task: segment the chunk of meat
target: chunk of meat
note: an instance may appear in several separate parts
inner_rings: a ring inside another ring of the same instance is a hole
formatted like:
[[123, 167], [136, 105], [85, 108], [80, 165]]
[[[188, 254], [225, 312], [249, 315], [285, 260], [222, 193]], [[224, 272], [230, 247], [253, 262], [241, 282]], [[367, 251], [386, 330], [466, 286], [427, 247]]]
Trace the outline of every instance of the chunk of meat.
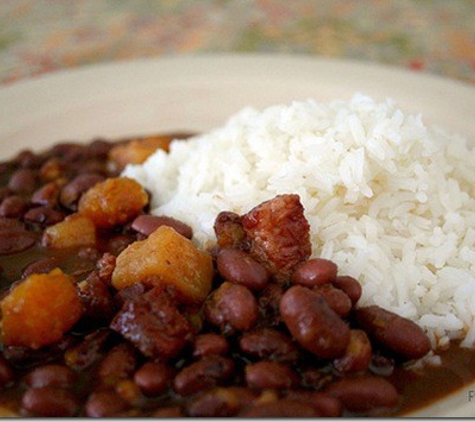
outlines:
[[5, 345], [22, 346], [36, 349], [60, 340], [65, 332], [71, 328], [81, 317], [83, 310], [75, 287], [71, 279], [58, 268], [46, 274], [33, 274], [17, 285], [3, 300], [0, 305], [2, 314], [1, 331], [2, 340]]
[[88, 217], [93, 221], [96, 227], [103, 228], [111, 228], [117, 225], [123, 224], [131, 220], [137, 216], [148, 203], [148, 196], [146, 192], [140, 184], [132, 179], [124, 177], [110, 178], [95, 185], [83, 194], [79, 202], [78, 209], [79, 213]]
[[250, 246], [250, 242], [244, 229], [242, 223], [242, 217], [234, 212], [224, 211], [218, 214], [214, 224], [214, 230], [217, 239], [217, 243], [220, 248], [230, 248], [247, 251]]
[[191, 303], [201, 303], [209, 293], [214, 273], [211, 255], [207, 252], [198, 250], [190, 240], [184, 237], [168, 226], [161, 226], [143, 241], [137, 241], [128, 246], [117, 258], [116, 266], [112, 275], [112, 285], [119, 290], [138, 282], [146, 280], [154, 285], [170, 285], [174, 287], [183, 301]]
[[92, 220], [86, 216], [78, 214], [71, 214], [62, 221], [45, 229], [42, 239], [42, 244], [50, 248], [61, 249], [70, 247], [87, 246], [96, 244], [96, 228]]
[[193, 338], [193, 330], [189, 322], [179, 311], [174, 300], [164, 289], [157, 287], [132, 300], [127, 301], [114, 318], [110, 327], [132, 343], [146, 356], [153, 358], [169, 358], [176, 357], [180, 352]]
[[262, 203], [243, 216], [242, 221], [243, 227], [251, 241], [251, 255], [265, 266], [272, 274], [285, 277], [289, 277], [294, 266], [310, 257], [311, 252], [310, 227], [304, 215], [304, 210], [298, 195], [292, 194], [279, 195], [268, 201]]

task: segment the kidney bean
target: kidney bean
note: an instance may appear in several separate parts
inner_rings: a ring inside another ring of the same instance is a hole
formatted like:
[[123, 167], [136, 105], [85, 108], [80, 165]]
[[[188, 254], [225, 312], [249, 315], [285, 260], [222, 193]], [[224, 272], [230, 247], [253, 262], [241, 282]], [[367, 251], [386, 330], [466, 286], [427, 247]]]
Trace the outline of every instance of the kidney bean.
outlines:
[[41, 157], [37, 156], [33, 151], [27, 149], [19, 152], [15, 158], [14, 158], [13, 162], [16, 162], [20, 167], [27, 168], [33, 168], [38, 166], [41, 161]]
[[98, 370], [98, 375], [104, 385], [114, 386], [118, 381], [118, 380], [130, 377], [134, 372], [136, 364], [136, 357], [134, 347], [129, 343], [120, 343], [120, 344], [111, 349], [99, 365]]
[[0, 388], [2, 388], [8, 385], [14, 378], [14, 374], [7, 360], [6, 360], [2, 354], [0, 354]]
[[98, 418], [111, 417], [115, 416], [128, 409], [129, 405], [122, 397], [112, 390], [100, 390], [92, 393], [88, 398], [85, 407], [85, 412], [87, 417], [94, 417]]
[[35, 416], [46, 417], [71, 417], [75, 415], [78, 409], [78, 404], [72, 393], [62, 388], [50, 387], [42, 387], [40, 388], [31, 388], [26, 391], [22, 398], [22, 407], [29, 413]]
[[191, 239], [193, 235], [192, 228], [186, 224], [178, 220], [171, 217], [163, 216], [144, 215], [140, 215], [131, 223], [131, 228], [136, 231], [147, 237], [153, 232], [162, 226], [167, 226], [173, 228], [177, 232], [186, 238]]
[[338, 268], [336, 264], [330, 260], [319, 258], [314, 258], [303, 262], [297, 265], [292, 275], [291, 279], [293, 283], [303, 285], [309, 287], [330, 283], [336, 278]]
[[28, 210], [29, 206], [28, 202], [22, 197], [17, 195], [12, 195], [7, 197], [0, 203], [0, 216], [8, 218], [21, 218], [25, 213]]
[[60, 185], [55, 182], [49, 182], [38, 189], [33, 193], [31, 199], [31, 203], [34, 205], [48, 206], [52, 208], [56, 207], [59, 203], [59, 199]]
[[202, 358], [206, 356], [215, 355], [225, 355], [229, 349], [229, 345], [227, 340], [221, 335], [211, 333], [204, 334], [198, 335], [195, 339], [193, 351], [193, 357], [198, 358]]
[[107, 249], [108, 249], [110, 253], [116, 256], [120, 254], [124, 249], [136, 240], [135, 236], [120, 234], [119, 235], [112, 237], [109, 241], [107, 245]]
[[109, 152], [113, 146], [113, 143], [107, 140], [97, 139], [86, 145], [86, 157], [91, 158], [105, 160], [108, 156]]
[[220, 384], [228, 379], [233, 375], [235, 366], [231, 359], [216, 355], [207, 357], [195, 362], [181, 370], [176, 376], [173, 381], [173, 387], [176, 392], [183, 396], [187, 396]]
[[264, 266], [257, 262], [248, 254], [240, 250], [226, 248], [220, 250], [217, 256], [217, 269], [221, 276], [227, 281], [234, 283], [240, 284], [254, 291], [258, 291], [264, 289], [268, 284], [270, 276]]
[[30, 208], [24, 215], [24, 220], [31, 223], [35, 223], [44, 226], [49, 226], [58, 223], [64, 219], [66, 215], [62, 211], [56, 210], [47, 206], [39, 206], [41, 207]]
[[350, 332], [350, 340], [346, 352], [342, 357], [338, 358], [333, 361], [334, 366], [340, 373], [352, 373], [366, 370], [369, 366], [372, 356], [372, 349], [370, 341], [364, 331], [356, 329], [352, 329]]
[[344, 321], [331, 309], [323, 297], [309, 289], [302, 286], [293, 286], [284, 293], [280, 305], [281, 314], [285, 323], [292, 335], [302, 347], [321, 358], [336, 358], [343, 355], [348, 345], [350, 336], [348, 327]]
[[431, 349], [430, 340], [421, 328], [415, 322], [374, 305], [357, 309], [355, 313], [356, 319], [360, 327], [385, 348], [400, 358], [407, 360], [423, 358]]
[[162, 394], [169, 386], [173, 377], [173, 370], [167, 365], [163, 363], [147, 362], [139, 369], [134, 373], [134, 381], [139, 387], [143, 394], [148, 397], [153, 397]]
[[229, 417], [234, 416], [243, 408], [252, 402], [256, 398], [256, 394], [250, 388], [234, 387], [221, 387], [219, 388], [214, 388], [205, 392], [191, 402], [187, 409], [188, 415], [192, 417]]
[[177, 406], [173, 406], [163, 407], [158, 409], [153, 412], [151, 416], [155, 418], [180, 418], [185, 416], [182, 410], [179, 406], [175, 405]]
[[77, 205], [82, 194], [90, 188], [96, 184], [104, 180], [104, 176], [97, 174], [92, 173], [92, 174], [85, 173], [77, 176], [68, 183], [61, 189], [59, 199], [60, 203], [66, 208], [70, 209], [72, 211], [77, 211]]
[[66, 168], [65, 164], [61, 162], [58, 158], [53, 157], [44, 162], [39, 171], [39, 176], [40, 174], [41, 179], [48, 181], [53, 181], [57, 179], [62, 178], [66, 172]]
[[299, 353], [297, 348], [287, 336], [277, 330], [270, 328], [258, 328], [243, 334], [239, 341], [239, 346], [242, 351], [254, 357], [275, 361], [284, 362], [295, 362], [299, 357]]
[[342, 378], [329, 384], [324, 390], [329, 394], [339, 399], [347, 410], [354, 412], [363, 412], [373, 410], [380, 408], [395, 408], [398, 404], [398, 393], [394, 386], [384, 378], [373, 376], [364, 375], [359, 377]]
[[23, 251], [28, 249], [36, 243], [36, 237], [34, 233], [27, 231], [24, 225], [19, 221], [15, 219], [4, 218], [0, 218], [0, 255], [5, 255]]
[[56, 364], [48, 364], [36, 368], [23, 378], [27, 385], [33, 388], [38, 388], [50, 386], [51, 387], [63, 387], [65, 388], [73, 386], [76, 380], [76, 374], [67, 366]]
[[8, 186], [11, 191], [20, 194], [27, 194], [32, 192], [35, 190], [37, 181], [37, 172], [31, 169], [27, 168], [23, 168], [14, 172], [9, 179]]
[[256, 363], [246, 365], [245, 370], [245, 377], [247, 385], [251, 388], [260, 389], [282, 389], [294, 387], [299, 384], [299, 375], [283, 363], [268, 361], [261, 361]]
[[348, 316], [352, 308], [352, 303], [350, 299], [346, 293], [330, 284], [326, 284], [314, 287], [312, 290], [322, 296], [326, 300], [328, 304], [336, 313], [342, 317]]
[[316, 417], [320, 416], [320, 413], [314, 409], [311, 405], [297, 401], [283, 399], [275, 402], [263, 403], [256, 403], [246, 408], [237, 415], [240, 417], [263, 418], [268, 417], [273, 417], [277, 418], [284, 417], [302, 418], [309, 417]]
[[305, 390], [289, 390], [285, 395], [286, 400], [305, 403], [311, 406], [323, 417], [338, 417], [342, 415], [343, 407], [341, 401], [335, 397], [330, 395], [330, 394], [319, 391]]
[[244, 286], [228, 282], [224, 282], [219, 288], [215, 290], [205, 303], [204, 312], [206, 319], [212, 324], [220, 327], [224, 334], [234, 330], [245, 331], [251, 328], [256, 323], [258, 316], [258, 310], [257, 301], [249, 289]]
[[362, 287], [360, 283], [354, 278], [349, 276], [336, 276], [332, 283], [335, 287], [343, 291], [347, 294], [351, 301], [353, 306], [358, 302], [362, 294]]

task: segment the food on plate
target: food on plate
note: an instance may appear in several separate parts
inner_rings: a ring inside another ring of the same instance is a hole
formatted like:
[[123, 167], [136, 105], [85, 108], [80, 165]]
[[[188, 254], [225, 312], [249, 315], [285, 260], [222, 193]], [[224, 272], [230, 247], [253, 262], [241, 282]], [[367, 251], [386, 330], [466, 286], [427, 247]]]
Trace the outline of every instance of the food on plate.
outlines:
[[[472, 258], [474, 246], [473, 153], [461, 139], [425, 126], [419, 117], [406, 116], [390, 101], [381, 104], [361, 95], [350, 100], [321, 104], [309, 101], [257, 111], [248, 109], [231, 118], [225, 127], [175, 143], [186, 136], [169, 134], [116, 141], [96, 140], [86, 144], [60, 143], [43, 152], [23, 151], [0, 165], [0, 244], [1, 288], [0, 407], [23, 416], [280, 417], [387, 416], [404, 414], [432, 402], [475, 378], [473, 275]], [[465, 379], [450, 376], [463, 365]], [[443, 379], [439, 397], [432, 387]]]

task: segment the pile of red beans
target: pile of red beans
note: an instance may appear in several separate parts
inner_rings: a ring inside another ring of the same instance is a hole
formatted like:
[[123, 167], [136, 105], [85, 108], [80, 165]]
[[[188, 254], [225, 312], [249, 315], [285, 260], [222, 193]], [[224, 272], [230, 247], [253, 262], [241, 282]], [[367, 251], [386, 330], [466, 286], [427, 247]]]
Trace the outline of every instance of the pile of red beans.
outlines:
[[[87, 145], [60, 143], [44, 153], [23, 152], [13, 159], [0, 165], [0, 242], [1, 290], [3, 298], [16, 283], [33, 273], [47, 273], [58, 266], [78, 283], [87, 280], [89, 289], [79, 293], [85, 309], [84, 315], [58, 342], [35, 350], [25, 347], [0, 345], [0, 407], [23, 416], [78, 416], [99, 417], [122, 416], [322, 417], [353, 415], [389, 415], [398, 412], [402, 398], [391, 382], [391, 375], [397, 365], [423, 357], [430, 349], [429, 340], [416, 324], [376, 306], [358, 307], [362, 289], [356, 279], [338, 272], [337, 266], [328, 260], [309, 257], [309, 249], [299, 243], [307, 227], [294, 219], [295, 195], [284, 195], [260, 205], [244, 216], [224, 212], [217, 216], [215, 227], [217, 243], [211, 252], [216, 273], [210, 293], [202, 305], [182, 303], [172, 288], [152, 286], [143, 281], [117, 292], [110, 283], [117, 255], [135, 241], [143, 239], [164, 223], [190, 239], [193, 233], [187, 225], [166, 216], [157, 217], [144, 213], [132, 221], [102, 233], [96, 246], [52, 251], [40, 244], [43, 231], [75, 211], [81, 195], [97, 183], [118, 174], [108, 163], [108, 154], [113, 144], [101, 139]], [[276, 226], [281, 238], [269, 248]], [[267, 227], [270, 208], [273, 213], [274, 228]], [[149, 352], [159, 344], [160, 356]], [[287, 255], [299, 258], [288, 265]]]

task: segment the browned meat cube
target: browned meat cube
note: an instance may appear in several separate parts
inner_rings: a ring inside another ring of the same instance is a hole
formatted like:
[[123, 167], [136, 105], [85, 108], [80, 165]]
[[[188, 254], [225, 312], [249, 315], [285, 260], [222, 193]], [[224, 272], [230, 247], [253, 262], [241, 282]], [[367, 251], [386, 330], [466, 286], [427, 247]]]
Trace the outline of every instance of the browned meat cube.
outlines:
[[147, 357], [165, 359], [175, 357], [193, 338], [193, 331], [189, 322], [179, 311], [174, 300], [168, 292], [161, 288], [154, 288], [134, 300], [126, 302], [120, 311], [116, 315], [110, 326], [137, 347]]
[[289, 276], [294, 266], [309, 257], [311, 253], [310, 226], [304, 215], [304, 210], [298, 195], [292, 194], [279, 195], [268, 201], [262, 203], [243, 216], [242, 221], [243, 227], [251, 241], [251, 255], [265, 266], [272, 274], [286, 277]]

